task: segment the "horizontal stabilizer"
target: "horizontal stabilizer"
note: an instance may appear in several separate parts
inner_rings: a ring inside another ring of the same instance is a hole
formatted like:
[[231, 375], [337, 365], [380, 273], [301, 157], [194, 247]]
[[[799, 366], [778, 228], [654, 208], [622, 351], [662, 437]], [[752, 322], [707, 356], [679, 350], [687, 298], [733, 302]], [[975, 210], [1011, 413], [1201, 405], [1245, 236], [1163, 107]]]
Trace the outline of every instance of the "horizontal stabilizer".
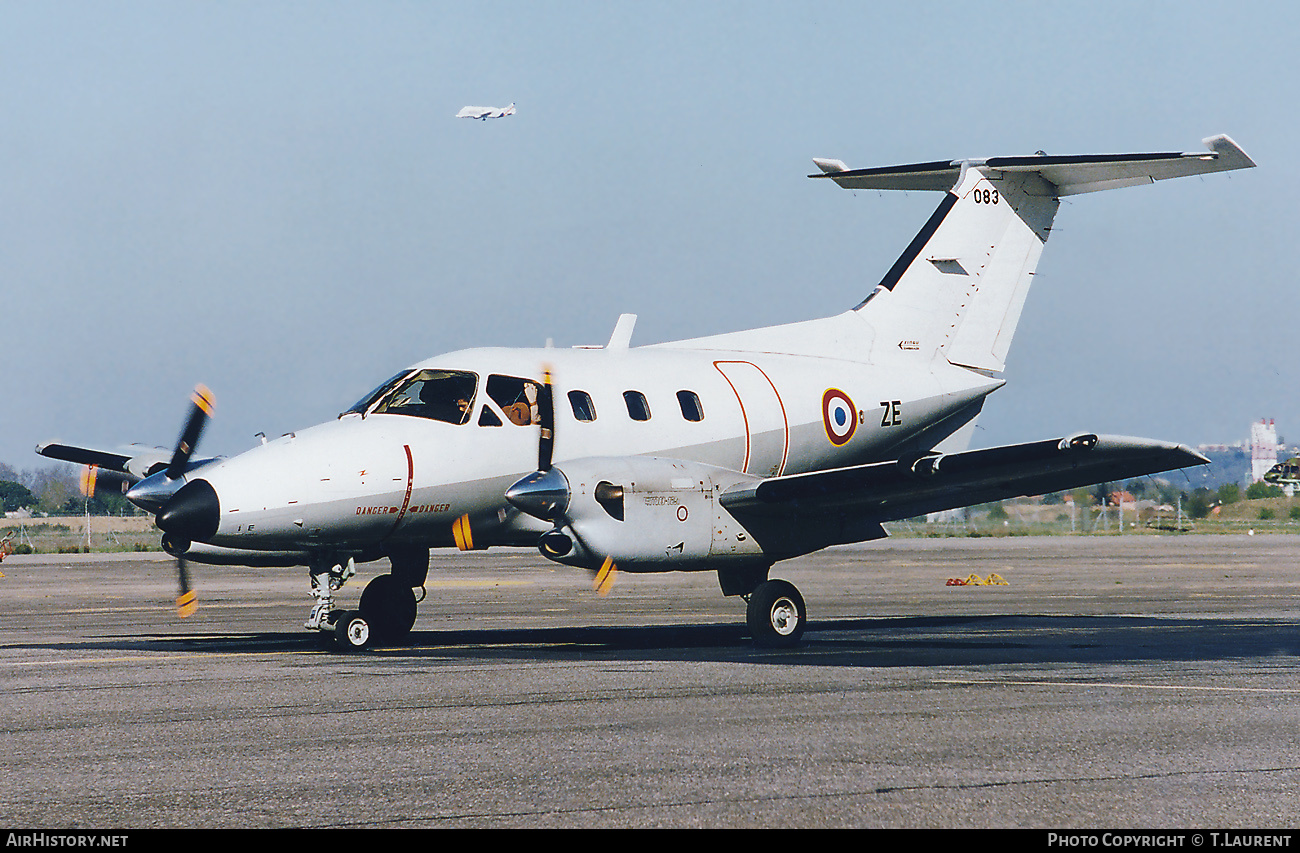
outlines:
[[818, 159], [814, 161], [823, 172], [808, 177], [832, 180], [842, 188], [889, 190], [950, 190], [957, 184], [965, 167], [977, 167], [994, 179], [1000, 174], [1035, 173], [1054, 187], [1058, 197], [1142, 184], [1171, 178], [1250, 168], [1256, 164], [1229, 136], [1219, 135], [1202, 140], [1208, 151], [1183, 153], [1167, 152], [1112, 155], [1085, 155], [1051, 156], [1044, 154], [938, 161], [858, 170], [846, 169], [841, 161]]
[[1204, 464], [1210, 460], [1185, 446], [1146, 439], [1082, 434], [1064, 438], [944, 455], [940, 454], [769, 479], [735, 487], [719, 497], [722, 505], [739, 518], [770, 515], [816, 517], [835, 512], [846, 512], [861, 520], [884, 522], [1019, 496], [1043, 494]]

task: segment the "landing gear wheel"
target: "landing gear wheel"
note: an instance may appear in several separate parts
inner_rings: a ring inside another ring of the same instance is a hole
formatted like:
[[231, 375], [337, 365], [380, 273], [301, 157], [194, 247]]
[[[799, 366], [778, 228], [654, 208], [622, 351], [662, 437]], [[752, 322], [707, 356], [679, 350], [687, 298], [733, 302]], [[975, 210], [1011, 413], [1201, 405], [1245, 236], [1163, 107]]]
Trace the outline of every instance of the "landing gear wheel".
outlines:
[[369, 624], [375, 642], [383, 644], [397, 644], [406, 640], [416, 619], [417, 603], [412, 588], [404, 585], [392, 573], [375, 577], [364, 590], [359, 602], [360, 614]]
[[750, 594], [747, 610], [747, 621], [751, 636], [756, 645], [767, 648], [784, 648], [796, 645], [802, 636], [806, 625], [806, 607], [801, 595], [793, 585], [785, 581], [776, 580], [763, 582]]
[[372, 630], [366, 619], [359, 613], [355, 611], [340, 611], [337, 616], [334, 625], [334, 633], [337, 644], [343, 649], [349, 651], [361, 650], [370, 646], [372, 638]]

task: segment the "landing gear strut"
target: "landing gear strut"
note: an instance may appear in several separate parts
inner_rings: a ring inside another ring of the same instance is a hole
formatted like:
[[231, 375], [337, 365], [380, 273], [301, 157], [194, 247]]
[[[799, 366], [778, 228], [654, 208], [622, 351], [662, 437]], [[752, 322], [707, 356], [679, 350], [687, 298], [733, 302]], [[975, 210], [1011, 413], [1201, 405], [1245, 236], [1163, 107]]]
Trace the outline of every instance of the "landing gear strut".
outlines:
[[340, 563], [331, 558], [323, 559], [310, 566], [312, 593], [317, 601], [304, 625], [309, 630], [330, 631], [335, 621], [333, 608], [334, 602], [333, 593], [344, 585], [348, 579], [355, 575], [355, 561], [350, 556], [346, 563]]

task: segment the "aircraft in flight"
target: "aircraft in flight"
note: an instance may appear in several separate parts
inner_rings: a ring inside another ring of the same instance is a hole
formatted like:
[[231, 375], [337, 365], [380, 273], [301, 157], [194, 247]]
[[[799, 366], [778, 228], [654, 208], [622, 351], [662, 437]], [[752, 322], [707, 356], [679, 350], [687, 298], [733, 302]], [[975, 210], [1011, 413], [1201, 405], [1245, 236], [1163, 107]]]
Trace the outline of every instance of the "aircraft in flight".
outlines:
[[[175, 451], [135, 448], [116, 454], [52, 442], [37, 448], [43, 455], [101, 467], [138, 480], [126, 496], [156, 516], [166, 550], [177, 557], [184, 606], [193, 606], [186, 561], [308, 568], [316, 601], [305, 627], [330, 634], [343, 649], [403, 641], [413, 626], [434, 549], [535, 546], [547, 559], [592, 571], [601, 590], [620, 572], [713, 571], [724, 595], [745, 598], [750, 635], [761, 646], [796, 644], [808, 623], [804, 599], [790, 582], [768, 578], [773, 564], [833, 545], [884, 538], [884, 522], [1022, 495], [1041, 494], [1202, 464], [1209, 460], [1181, 444], [1080, 432], [1022, 444], [967, 450], [986, 397], [1001, 387], [1010, 343], [1061, 198], [1177, 177], [1248, 168], [1255, 164], [1231, 139], [1217, 135], [1199, 152], [957, 159], [853, 171], [837, 160], [815, 160], [822, 178], [847, 189], [935, 190], [944, 194], [935, 212], [875, 287], [854, 307], [832, 317], [632, 348], [633, 315], [622, 315], [604, 347], [477, 348], [442, 354], [397, 372], [333, 420], [268, 441], [232, 458], [195, 458], [193, 452], [213, 402], [201, 386]], [[335, 609], [333, 595], [355, 571], [356, 563], [382, 558], [392, 567], [366, 585], [357, 611]]]
[[465, 106], [457, 113], [456, 117], [484, 120], [491, 118], [501, 118], [517, 113], [513, 102], [505, 108], [470, 106]]

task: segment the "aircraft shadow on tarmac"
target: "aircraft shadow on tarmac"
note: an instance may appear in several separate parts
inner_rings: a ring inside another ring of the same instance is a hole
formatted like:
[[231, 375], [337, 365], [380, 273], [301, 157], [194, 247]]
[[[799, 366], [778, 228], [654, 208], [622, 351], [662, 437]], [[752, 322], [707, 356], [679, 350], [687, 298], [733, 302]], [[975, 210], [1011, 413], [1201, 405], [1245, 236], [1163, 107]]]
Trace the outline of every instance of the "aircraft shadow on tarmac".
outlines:
[[[1294, 622], [1280, 619], [1160, 618], [1141, 616], [1082, 616], [1004, 615], [1000, 616], [945, 616], [826, 620], [811, 622], [800, 646], [793, 649], [764, 649], [753, 647], [742, 624], [724, 624], [413, 631], [406, 646], [376, 648], [353, 654], [336, 653], [340, 659], [496, 659], [501, 661], [598, 657], [618, 660], [726, 661], [834, 666], [910, 667], [975, 665], [1155, 662], [1264, 658], [1300, 654], [1300, 630]], [[313, 655], [330, 648], [322, 636], [288, 632], [247, 634], [159, 635], [55, 644], [61, 649], [107, 648], [200, 653], [300, 652]]]

